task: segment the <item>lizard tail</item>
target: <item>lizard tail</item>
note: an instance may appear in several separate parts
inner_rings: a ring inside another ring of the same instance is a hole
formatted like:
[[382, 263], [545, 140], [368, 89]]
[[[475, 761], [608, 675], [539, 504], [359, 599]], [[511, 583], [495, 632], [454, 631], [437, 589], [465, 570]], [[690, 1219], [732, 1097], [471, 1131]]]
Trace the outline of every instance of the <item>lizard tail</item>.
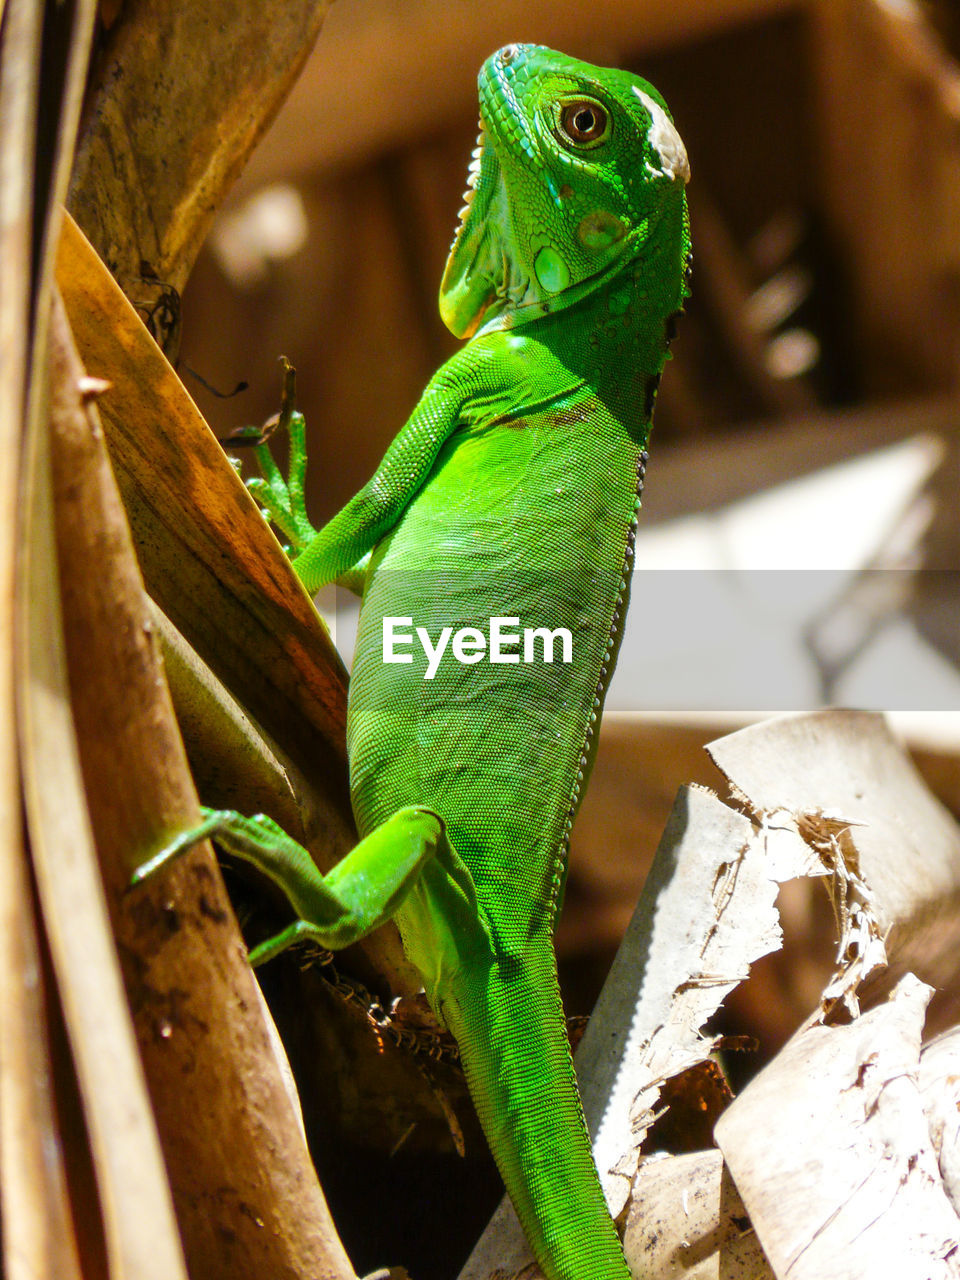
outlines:
[[552, 944], [548, 941], [517, 958], [502, 958], [478, 980], [458, 989], [454, 1009], [445, 1003], [444, 1014], [459, 1043], [467, 1081], [484, 1130], [521, 1223], [548, 1280], [631, 1280], [619, 1240], [603, 1197], [582, 1112], [563, 1015]]

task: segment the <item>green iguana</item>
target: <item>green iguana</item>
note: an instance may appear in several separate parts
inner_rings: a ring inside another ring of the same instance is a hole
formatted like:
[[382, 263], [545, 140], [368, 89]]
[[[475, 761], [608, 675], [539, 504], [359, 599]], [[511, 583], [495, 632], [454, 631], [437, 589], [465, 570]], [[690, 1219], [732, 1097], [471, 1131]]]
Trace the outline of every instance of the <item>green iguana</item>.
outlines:
[[594, 67], [541, 47], [510, 44], [486, 60], [479, 77], [481, 127], [459, 224], [441, 285], [440, 312], [451, 331], [469, 341], [437, 371], [370, 482], [320, 531], [306, 530], [288, 498], [303, 478], [291, 468], [290, 490], [273, 467], [269, 501], [311, 537], [294, 567], [310, 592], [347, 573], [364, 596], [349, 696], [348, 739], [353, 805], [362, 843], [326, 876], [269, 819], [214, 812], [139, 870], [139, 880], [208, 833], [276, 880], [300, 919], [250, 956], [256, 964], [304, 936], [338, 949], [394, 917], [435, 1011], [456, 1038], [476, 1110], [534, 1253], [550, 1280], [627, 1280], [629, 1273], [593, 1164], [568, 1047], [552, 943], [565, 880], [570, 833], [595, 756], [601, 711], [623, 632], [651, 414], [689, 269], [686, 152], [657, 90], [630, 73]]

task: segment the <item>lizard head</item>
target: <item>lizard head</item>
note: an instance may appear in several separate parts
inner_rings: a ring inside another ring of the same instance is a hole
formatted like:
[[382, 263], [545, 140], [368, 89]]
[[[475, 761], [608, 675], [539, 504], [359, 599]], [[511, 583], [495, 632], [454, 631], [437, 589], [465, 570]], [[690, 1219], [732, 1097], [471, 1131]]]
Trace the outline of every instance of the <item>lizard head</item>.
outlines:
[[440, 288], [440, 312], [445, 323], [458, 337], [469, 337], [481, 326], [504, 326], [573, 304], [629, 259], [674, 248], [681, 268], [689, 250], [684, 187], [690, 175], [686, 152], [661, 96], [646, 81], [623, 71], [601, 69], [535, 45], [508, 45], [486, 60], [479, 77], [480, 131], [469, 169], [463, 208]]

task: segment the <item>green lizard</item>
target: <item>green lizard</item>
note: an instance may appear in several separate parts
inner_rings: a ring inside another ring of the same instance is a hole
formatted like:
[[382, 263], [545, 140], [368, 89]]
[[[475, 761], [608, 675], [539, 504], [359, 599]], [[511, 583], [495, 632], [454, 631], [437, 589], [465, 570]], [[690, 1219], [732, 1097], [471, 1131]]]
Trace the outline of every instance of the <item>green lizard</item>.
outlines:
[[604, 696], [622, 638], [651, 414], [674, 320], [685, 296], [690, 250], [685, 195], [687, 156], [660, 96], [647, 82], [621, 71], [600, 69], [537, 46], [509, 45], [486, 61], [479, 78], [481, 125], [461, 218], [440, 289], [440, 312], [451, 331], [469, 341], [436, 373], [372, 479], [318, 534], [307, 525], [302, 508], [302, 451], [286, 485], [274, 466], [263, 496], [308, 543], [294, 566], [310, 592], [345, 574], [362, 583], [363, 601], [350, 691], [348, 733], [352, 797], [361, 844], [324, 878], [306, 854], [267, 819], [214, 812], [139, 870], [139, 880], [208, 832], [271, 876], [285, 890], [299, 919], [250, 956], [255, 964], [308, 935], [336, 949], [394, 916], [434, 1009], [456, 1038], [480, 1120], [535, 1255], [550, 1280], [626, 1280], [629, 1274], [591, 1156], [565, 1032], [552, 941], [565, 878], [570, 831], [593, 763]]

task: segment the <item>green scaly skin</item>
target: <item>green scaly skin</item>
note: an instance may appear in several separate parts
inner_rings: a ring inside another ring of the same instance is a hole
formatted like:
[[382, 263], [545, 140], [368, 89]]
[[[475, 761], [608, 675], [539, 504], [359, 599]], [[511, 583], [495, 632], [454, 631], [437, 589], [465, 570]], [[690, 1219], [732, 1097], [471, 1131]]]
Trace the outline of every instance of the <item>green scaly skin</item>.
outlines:
[[[294, 564], [309, 591], [348, 572], [369, 552], [347, 720], [352, 796], [362, 844], [325, 879], [287, 847], [270, 844], [254, 820], [213, 814], [224, 844], [257, 863], [284, 886], [303, 920], [267, 948], [270, 955], [305, 933], [341, 946], [394, 913], [409, 956], [419, 966], [432, 1006], [456, 1037], [478, 1115], [534, 1253], [549, 1280], [626, 1280], [629, 1274], [593, 1163], [565, 1032], [552, 941], [564, 883], [570, 832], [594, 758], [604, 697], [622, 636], [650, 420], [672, 318], [682, 305], [690, 250], [685, 195], [687, 157], [657, 92], [643, 80], [532, 46], [509, 46], [487, 60], [480, 74], [481, 134], [441, 290], [440, 311], [453, 333], [471, 339], [437, 372], [371, 481], [309, 543]], [[488, 628], [491, 615], [519, 618], [521, 627], [569, 628], [574, 661], [460, 664], [447, 653], [430, 681], [418, 643], [408, 665], [383, 662], [382, 619], [408, 617], [435, 639], [443, 626]], [[145, 867], [144, 874], [191, 841], [189, 833]]]

